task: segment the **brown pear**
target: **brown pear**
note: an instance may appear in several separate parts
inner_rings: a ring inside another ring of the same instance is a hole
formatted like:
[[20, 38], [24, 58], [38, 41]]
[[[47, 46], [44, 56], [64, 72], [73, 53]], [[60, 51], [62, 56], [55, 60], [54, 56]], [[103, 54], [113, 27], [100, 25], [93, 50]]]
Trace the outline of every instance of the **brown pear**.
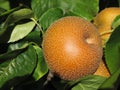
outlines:
[[47, 30], [44, 36], [43, 41], [43, 51], [46, 62], [51, 72], [58, 76], [62, 79], [67, 80], [74, 80], [78, 79], [87, 75], [93, 74], [97, 69], [101, 60], [102, 60], [102, 42], [101, 38], [94, 25], [90, 22], [82, 18], [75, 16], [66, 16], [68, 17], [64, 17], [54, 22]]

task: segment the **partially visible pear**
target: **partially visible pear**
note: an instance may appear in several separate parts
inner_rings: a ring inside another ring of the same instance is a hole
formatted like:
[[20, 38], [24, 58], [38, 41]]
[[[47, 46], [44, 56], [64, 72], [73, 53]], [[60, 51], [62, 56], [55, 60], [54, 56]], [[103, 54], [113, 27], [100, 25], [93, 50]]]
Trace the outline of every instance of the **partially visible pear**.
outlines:
[[101, 61], [97, 70], [94, 74], [95, 75], [103, 76], [108, 78], [109, 76], [110, 78], [110, 73], [108, 69], [105, 64], [104, 60], [101, 60]]
[[93, 24], [94, 22], [94, 24], [98, 29], [98, 30], [101, 35], [102, 41], [102, 45], [104, 46], [109, 38], [112, 32], [112, 28], [111, 27], [112, 23], [117, 16], [120, 15], [120, 8], [118, 7], [108, 7], [110, 8], [106, 8], [99, 12], [94, 19]]

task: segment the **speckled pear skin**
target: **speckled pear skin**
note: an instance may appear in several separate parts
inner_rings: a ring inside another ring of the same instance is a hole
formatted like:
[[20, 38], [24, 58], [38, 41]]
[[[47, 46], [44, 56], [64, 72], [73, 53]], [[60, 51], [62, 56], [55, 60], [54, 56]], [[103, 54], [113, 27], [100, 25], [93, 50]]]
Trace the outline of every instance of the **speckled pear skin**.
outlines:
[[50, 26], [46, 32], [44, 37], [42, 47], [43, 45], [43, 51], [46, 62], [47, 63], [50, 70], [52, 72], [56, 75], [65, 80], [75, 80], [87, 75], [92, 74], [95, 72], [98, 67], [100, 62], [102, 59], [102, 42], [99, 34], [93, 24], [86, 20], [76, 16], [66, 16], [68, 17], [64, 17], [56, 21]]

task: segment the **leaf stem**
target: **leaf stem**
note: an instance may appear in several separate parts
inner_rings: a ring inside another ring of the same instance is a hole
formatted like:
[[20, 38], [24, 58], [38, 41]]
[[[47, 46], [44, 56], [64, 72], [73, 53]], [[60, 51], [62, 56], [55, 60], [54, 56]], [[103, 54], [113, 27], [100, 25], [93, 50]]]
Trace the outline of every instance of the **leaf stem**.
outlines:
[[34, 22], [38, 27], [42, 34], [43, 37], [44, 35], [44, 33], [42, 29], [40, 24], [33, 18], [31, 18], [32, 22], [33, 20]]

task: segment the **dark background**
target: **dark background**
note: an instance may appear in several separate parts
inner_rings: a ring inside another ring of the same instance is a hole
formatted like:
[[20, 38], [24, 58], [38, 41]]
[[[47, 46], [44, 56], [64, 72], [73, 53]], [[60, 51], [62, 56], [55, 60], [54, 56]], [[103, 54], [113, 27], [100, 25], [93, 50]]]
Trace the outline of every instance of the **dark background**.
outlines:
[[[118, 1], [118, 0], [98, 0], [100, 1], [99, 6], [100, 6], [100, 10], [101, 10], [107, 7], [118, 7], [119, 6]], [[31, 1], [32, 0], [9, 0], [10, 2], [11, 9], [12, 8], [19, 6], [21, 4], [25, 5], [30, 7]]]

